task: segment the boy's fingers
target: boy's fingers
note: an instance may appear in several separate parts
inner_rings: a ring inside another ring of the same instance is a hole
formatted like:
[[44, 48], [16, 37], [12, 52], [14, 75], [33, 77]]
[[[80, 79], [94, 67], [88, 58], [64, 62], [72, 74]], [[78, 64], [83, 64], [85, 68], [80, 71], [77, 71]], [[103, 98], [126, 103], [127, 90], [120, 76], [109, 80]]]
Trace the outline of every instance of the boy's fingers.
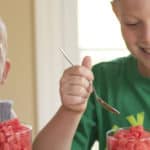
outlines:
[[83, 58], [82, 65], [84, 66], [90, 69], [91, 69], [92, 65], [91, 57], [90, 56], [86, 56]]

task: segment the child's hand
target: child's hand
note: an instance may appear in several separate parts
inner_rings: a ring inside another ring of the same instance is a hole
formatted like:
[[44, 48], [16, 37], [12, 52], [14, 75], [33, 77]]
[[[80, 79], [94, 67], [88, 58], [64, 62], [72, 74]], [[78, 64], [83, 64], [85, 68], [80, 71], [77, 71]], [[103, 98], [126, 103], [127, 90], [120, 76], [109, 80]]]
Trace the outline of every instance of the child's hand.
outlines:
[[86, 108], [88, 98], [90, 95], [92, 91], [92, 82], [94, 78], [91, 69], [91, 58], [87, 56], [87, 57], [84, 58], [81, 66], [74, 66], [64, 71], [64, 73], [60, 81], [60, 92], [62, 103], [66, 108], [71, 110], [74, 111], [80, 112], [84, 112]]

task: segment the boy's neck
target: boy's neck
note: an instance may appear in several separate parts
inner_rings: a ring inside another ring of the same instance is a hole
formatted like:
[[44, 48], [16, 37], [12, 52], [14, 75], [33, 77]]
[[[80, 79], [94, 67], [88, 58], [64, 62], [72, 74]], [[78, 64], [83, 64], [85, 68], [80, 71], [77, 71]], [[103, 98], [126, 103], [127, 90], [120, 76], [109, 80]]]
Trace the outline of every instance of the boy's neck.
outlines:
[[150, 68], [149, 68], [145, 66], [139, 62], [138, 63], [138, 69], [141, 75], [145, 77], [150, 77]]

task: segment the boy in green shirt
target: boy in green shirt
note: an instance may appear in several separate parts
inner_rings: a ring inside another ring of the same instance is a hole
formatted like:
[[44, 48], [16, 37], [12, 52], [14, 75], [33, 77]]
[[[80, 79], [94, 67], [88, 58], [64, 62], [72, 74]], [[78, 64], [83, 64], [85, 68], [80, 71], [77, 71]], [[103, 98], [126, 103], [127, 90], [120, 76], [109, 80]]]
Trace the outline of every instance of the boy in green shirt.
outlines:
[[[146, 128], [150, 128], [150, 117], [149, 113], [150, 99], [150, 0], [114, 0], [112, 3], [112, 7], [120, 23], [123, 37], [128, 48], [132, 55], [109, 62], [97, 64], [93, 68], [91, 73], [91, 61], [89, 57], [85, 57], [81, 66], [75, 66], [66, 70], [63, 75], [60, 82], [60, 93], [62, 102], [62, 106], [54, 117], [40, 133], [35, 140], [33, 147], [34, 150], [71, 150], [90, 150], [93, 144], [97, 140], [101, 144], [99, 149], [104, 150], [106, 146], [106, 132], [112, 128], [125, 127], [129, 126], [142, 125]], [[92, 87], [90, 83], [94, 80], [94, 85], [99, 96], [105, 100], [120, 111], [121, 115], [115, 115], [107, 111], [96, 101], [94, 95], [92, 94]]]

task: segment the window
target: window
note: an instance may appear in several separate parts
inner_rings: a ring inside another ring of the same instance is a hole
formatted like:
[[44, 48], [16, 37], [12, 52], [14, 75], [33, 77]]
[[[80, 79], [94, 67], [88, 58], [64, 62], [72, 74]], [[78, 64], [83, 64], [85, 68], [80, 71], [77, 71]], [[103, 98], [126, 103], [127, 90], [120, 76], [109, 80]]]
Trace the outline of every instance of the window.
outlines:
[[112, 13], [111, 6], [109, 0], [63, 0], [59, 2], [55, 0], [47, 1], [35, 0], [35, 11], [36, 47], [36, 69], [37, 75], [36, 79], [37, 91], [37, 109], [38, 123], [37, 127], [39, 131], [52, 117], [60, 106], [60, 98], [58, 90], [59, 88], [59, 84], [58, 82], [62, 73], [64, 69], [68, 64], [61, 54], [57, 51], [60, 47], [64, 49], [72, 60], [74, 64], [79, 63], [79, 53], [81, 58], [85, 55], [90, 55], [93, 59], [93, 63], [96, 63], [98, 61], [102, 61], [125, 55], [128, 53], [126, 49], [120, 34], [119, 25], [116, 19], [114, 14]]
[[[92, 60], [93, 64], [97, 63], [101, 61], [106, 61], [119, 57], [128, 55], [129, 53], [127, 50], [121, 35], [119, 23], [116, 17], [111, 8], [111, 4], [109, 0], [78, 0], [78, 7], [77, 11], [78, 21], [78, 46], [80, 54], [80, 58], [82, 61], [82, 58], [86, 55], [92, 56]], [[98, 148], [98, 143], [96, 142], [92, 149], [93, 150], [97, 150]]]
[[78, 16], [78, 46], [80, 50], [80, 55], [81, 59], [84, 55], [90, 55], [93, 59], [93, 63], [96, 63], [100, 61], [104, 61], [112, 59], [118, 57], [128, 55], [129, 53], [126, 49], [124, 42], [121, 36], [120, 28], [119, 23], [116, 17], [111, 8], [111, 4], [109, 0], [78, 0], [78, 12], [77, 10]]

